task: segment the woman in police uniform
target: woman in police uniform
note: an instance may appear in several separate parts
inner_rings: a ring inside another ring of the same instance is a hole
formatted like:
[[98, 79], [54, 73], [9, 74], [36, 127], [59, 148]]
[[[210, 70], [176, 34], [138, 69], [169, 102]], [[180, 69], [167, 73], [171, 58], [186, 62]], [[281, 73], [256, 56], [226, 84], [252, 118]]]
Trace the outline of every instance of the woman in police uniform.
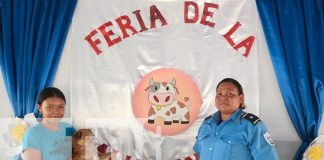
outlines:
[[216, 90], [215, 104], [218, 110], [219, 111], [205, 119], [199, 130], [194, 149], [201, 160], [275, 160], [279, 159], [275, 146], [265, 125], [258, 117], [252, 114], [241, 111], [245, 109], [244, 100], [244, 95], [242, 87], [239, 82], [231, 78], [224, 79], [217, 85]]

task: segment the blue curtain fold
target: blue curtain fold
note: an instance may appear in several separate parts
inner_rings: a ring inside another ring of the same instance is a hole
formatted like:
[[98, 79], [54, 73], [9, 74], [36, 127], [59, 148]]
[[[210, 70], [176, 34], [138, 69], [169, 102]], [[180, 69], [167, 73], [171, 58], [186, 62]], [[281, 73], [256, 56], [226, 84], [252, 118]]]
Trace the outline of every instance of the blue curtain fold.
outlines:
[[318, 136], [318, 130], [320, 126], [324, 108], [324, 31], [324, 5], [323, 0], [256, 0], [258, 10], [268, 46], [272, 62], [285, 105], [292, 122], [298, 134], [302, 141], [302, 144], [295, 155], [295, 159], [302, 159], [302, 155], [312, 140]]
[[77, 0], [0, 0], [0, 65], [5, 85], [11, 105], [12, 105], [15, 116], [22, 118], [26, 113], [37, 113], [36, 101], [38, 92], [44, 88], [52, 85], [60, 59], [68, 31], [77, 2]]

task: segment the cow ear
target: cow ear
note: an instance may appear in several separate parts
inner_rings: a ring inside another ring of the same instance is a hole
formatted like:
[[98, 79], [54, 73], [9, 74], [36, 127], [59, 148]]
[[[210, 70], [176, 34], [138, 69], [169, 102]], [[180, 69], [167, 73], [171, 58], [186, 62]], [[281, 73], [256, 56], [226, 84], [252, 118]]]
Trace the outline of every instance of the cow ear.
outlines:
[[153, 86], [155, 82], [154, 82], [153, 78], [154, 77], [150, 78], [149, 82], [150, 86]]
[[145, 90], [145, 91], [149, 91], [151, 87], [152, 86], [148, 86]]
[[170, 83], [171, 84], [174, 86], [176, 85], [176, 81], [175, 78], [173, 78]]

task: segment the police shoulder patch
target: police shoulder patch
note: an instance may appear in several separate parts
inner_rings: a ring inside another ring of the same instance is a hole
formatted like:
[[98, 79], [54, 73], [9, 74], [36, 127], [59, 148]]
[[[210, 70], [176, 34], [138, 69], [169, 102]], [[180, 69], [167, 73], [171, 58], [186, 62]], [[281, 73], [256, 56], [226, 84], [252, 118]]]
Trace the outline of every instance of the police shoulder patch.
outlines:
[[249, 121], [254, 125], [255, 125], [259, 122], [261, 121], [258, 117], [253, 114], [249, 113], [245, 113], [242, 115], [242, 119], [243, 118]]
[[263, 135], [268, 144], [272, 145], [270, 146], [275, 146], [273, 139], [271, 137], [269, 132], [265, 132]]

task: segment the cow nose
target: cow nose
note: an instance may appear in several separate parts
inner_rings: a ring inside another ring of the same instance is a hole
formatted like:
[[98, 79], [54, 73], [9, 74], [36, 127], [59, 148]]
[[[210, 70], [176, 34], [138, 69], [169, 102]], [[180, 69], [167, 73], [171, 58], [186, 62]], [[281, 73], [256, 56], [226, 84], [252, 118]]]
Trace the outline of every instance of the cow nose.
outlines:
[[159, 99], [155, 96], [153, 97], [156, 102], [159, 102]]
[[167, 96], [165, 100], [165, 102], [168, 102], [170, 100], [170, 96]]

